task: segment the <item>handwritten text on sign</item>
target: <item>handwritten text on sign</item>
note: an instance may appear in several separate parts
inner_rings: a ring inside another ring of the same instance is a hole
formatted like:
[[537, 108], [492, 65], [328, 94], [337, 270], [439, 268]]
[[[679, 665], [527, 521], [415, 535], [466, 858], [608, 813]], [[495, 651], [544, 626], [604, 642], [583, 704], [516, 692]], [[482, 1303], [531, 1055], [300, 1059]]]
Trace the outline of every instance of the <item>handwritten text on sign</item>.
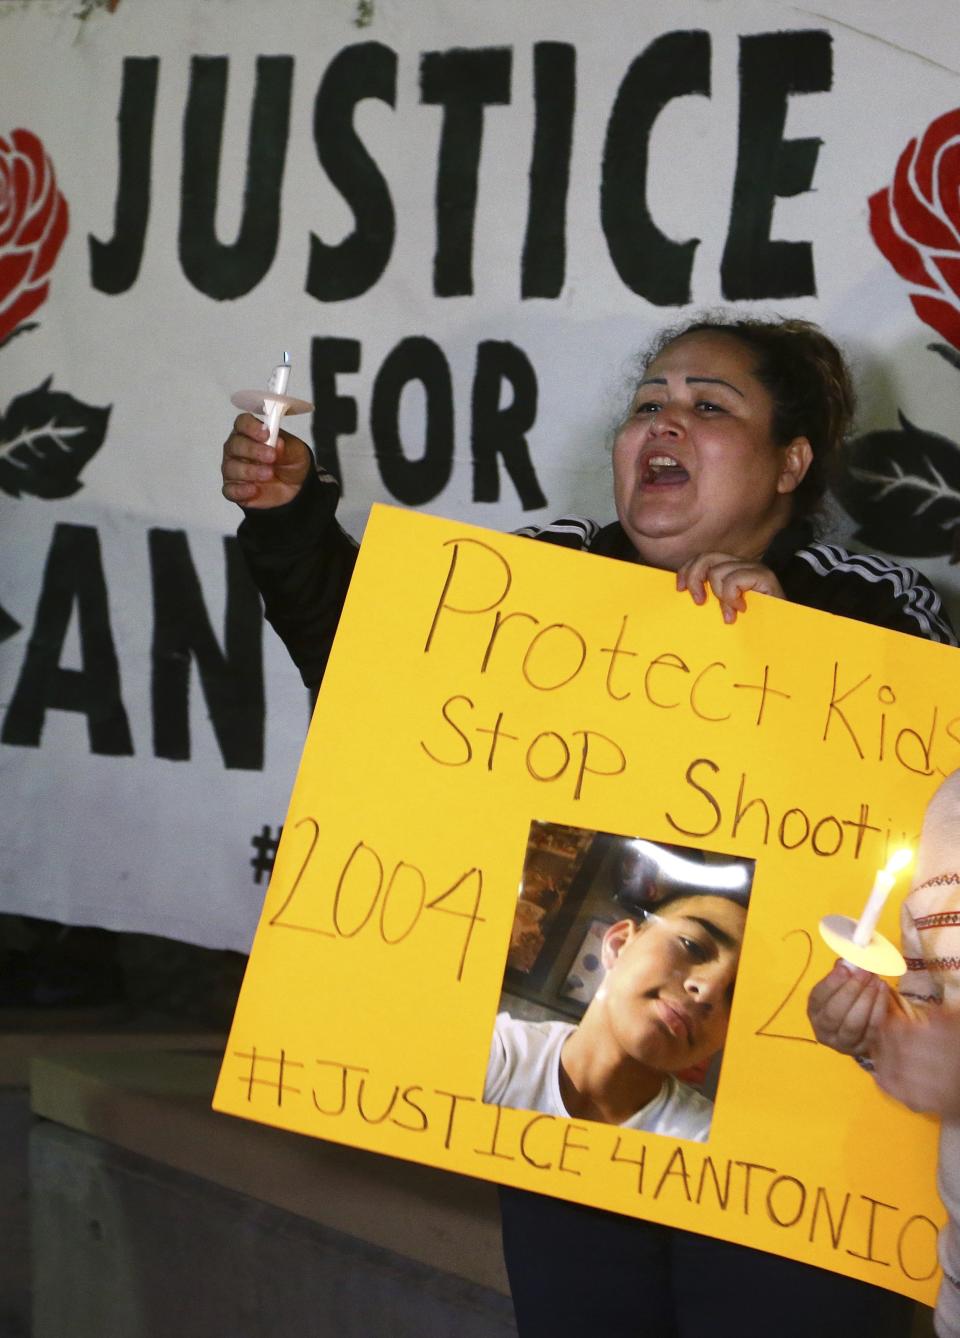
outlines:
[[[824, 912], [857, 913], [891, 842], [915, 839], [926, 802], [942, 775], [960, 764], [960, 682], [952, 650], [766, 598], [755, 598], [733, 627], [675, 590], [673, 575], [385, 508], [374, 509], [304, 754], [216, 1094], [217, 1108], [278, 1126], [715, 1235], [851, 1274], [929, 1301], [936, 1283], [935, 1127], [879, 1096], [868, 1074], [814, 1043], [803, 1012], [807, 989], [831, 964], [813, 931]], [[483, 1083], [530, 823], [535, 819], [756, 859], [753, 891], [714, 1116], [705, 1144], [482, 1102]], [[896, 905], [880, 926], [896, 937]]]

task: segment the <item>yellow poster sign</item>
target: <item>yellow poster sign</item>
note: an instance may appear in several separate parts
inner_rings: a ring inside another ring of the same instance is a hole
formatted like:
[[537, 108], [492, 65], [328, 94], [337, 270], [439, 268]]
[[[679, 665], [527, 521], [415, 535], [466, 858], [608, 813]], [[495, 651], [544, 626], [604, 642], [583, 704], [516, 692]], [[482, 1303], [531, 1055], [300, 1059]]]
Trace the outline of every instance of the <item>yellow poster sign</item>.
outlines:
[[[374, 508], [305, 748], [217, 1088], [216, 1109], [280, 1127], [725, 1238], [852, 1275], [931, 1303], [936, 1284], [935, 1124], [889, 1101], [852, 1061], [816, 1045], [804, 1012], [807, 992], [833, 962], [816, 929], [824, 913], [858, 914], [893, 844], [916, 842], [925, 805], [944, 774], [960, 765], [960, 680], [957, 651], [757, 596], [733, 626], [676, 591], [673, 575], [387, 508]], [[624, 1025], [640, 1057], [636, 1090], [600, 1080], [609, 1028]], [[577, 1060], [576, 1081], [557, 1076], [556, 1045]], [[900, 884], [879, 924], [895, 940]]]

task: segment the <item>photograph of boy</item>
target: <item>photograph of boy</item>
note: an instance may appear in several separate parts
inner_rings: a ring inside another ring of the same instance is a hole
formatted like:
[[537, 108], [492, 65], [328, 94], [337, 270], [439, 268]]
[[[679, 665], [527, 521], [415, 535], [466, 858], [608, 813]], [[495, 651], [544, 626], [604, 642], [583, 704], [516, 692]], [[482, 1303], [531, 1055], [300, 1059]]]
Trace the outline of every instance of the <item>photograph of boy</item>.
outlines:
[[746, 919], [747, 892], [724, 894], [683, 890], [663, 898], [655, 907], [611, 925], [603, 936], [602, 959], [605, 975], [578, 1025], [561, 1021], [525, 1021], [502, 1013], [496, 1018], [484, 1089], [484, 1101], [564, 1117], [593, 1120], [701, 1142], [709, 1135], [714, 1103], [674, 1075], [703, 1063], [723, 1049]]

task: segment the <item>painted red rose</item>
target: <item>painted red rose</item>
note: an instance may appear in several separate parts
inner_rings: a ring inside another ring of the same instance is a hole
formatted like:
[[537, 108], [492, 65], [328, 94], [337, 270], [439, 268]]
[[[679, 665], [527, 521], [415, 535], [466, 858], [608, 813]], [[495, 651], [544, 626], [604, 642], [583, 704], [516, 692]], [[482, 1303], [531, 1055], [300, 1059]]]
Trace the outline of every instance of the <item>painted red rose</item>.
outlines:
[[52, 165], [39, 138], [27, 129], [15, 129], [8, 137], [0, 136], [0, 343], [46, 300], [49, 288], [49, 274], [68, 230], [68, 209], [66, 200], [58, 189]]
[[881, 251], [899, 275], [919, 291], [911, 293], [911, 302], [920, 318], [956, 347], [960, 349], [960, 107], [935, 119], [919, 139], [911, 140], [899, 159], [892, 184], [869, 199], [871, 235]]

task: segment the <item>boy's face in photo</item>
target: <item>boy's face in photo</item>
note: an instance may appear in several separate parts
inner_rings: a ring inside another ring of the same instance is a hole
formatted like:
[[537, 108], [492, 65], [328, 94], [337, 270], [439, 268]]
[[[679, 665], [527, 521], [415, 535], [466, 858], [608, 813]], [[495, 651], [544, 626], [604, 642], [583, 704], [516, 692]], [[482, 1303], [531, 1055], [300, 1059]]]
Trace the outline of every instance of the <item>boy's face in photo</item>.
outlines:
[[607, 973], [594, 999], [603, 1009], [614, 1040], [626, 1055], [652, 1068], [666, 1072], [681, 1071], [715, 1054], [724, 1044], [746, 917], [745, 909], [729, 898], [707, 894], [678, 898], [642, 921], [624, 920], [610, 927], [604, 938], [603, 961]]

